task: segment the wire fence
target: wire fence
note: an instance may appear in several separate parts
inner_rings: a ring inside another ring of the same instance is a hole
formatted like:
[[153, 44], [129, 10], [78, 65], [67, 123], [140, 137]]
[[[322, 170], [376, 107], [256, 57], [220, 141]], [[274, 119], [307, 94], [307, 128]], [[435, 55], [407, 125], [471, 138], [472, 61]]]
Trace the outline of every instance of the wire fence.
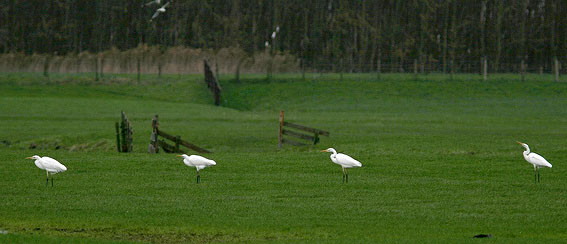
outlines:
[[278, 54], [272, 55], [267, 52], [260, 53], [250, 56], [234, 50], [227, 50], [214, 52], [170, 49], [163, 52], [152, 50], [94, 54], [90, 53], [81, 53], [76, 55], [58, 56], [11, 54], [0, 54], [0, 72], [30, 72], [43, 73], [46, 77], [50, 73], [74, 74], [81, 73], [93, 73], [97, 81], [103, 75], [120, 74], [137, 74], [139, 79], [141, 74], [156, 74], [160, 76], [164, 74], [203, 74], [203, 60], [209, 60], [213, 71], [221, 81], [247, 75], [261, 78], [272, 79], [284, 77], [302, 79], [316, 79], [322, 77], [333, 77], [344, 78], [351, 74], [368, 74], [367, 77], [380, 78], [389, 74], [406, 74], [414, 78], [446, 75], [450, 78], [463, 77], [471, 77], [475, 79], [492, 80], [500, 74], [507, 74], [509, 78], [517, 77], [521, 80], [532, 79], [562, 81], [567, 69], [563, 68], [561, 63], [567, 63], [567, 59], [562, 57], [539, 60], [507, 59], [497, 60], [480, 57], [469, 57], [465, 60], [441, 60], [426, 58], [421, 59], [397, 58], [395, 61], [387, 57], [364, 63], [358, 62], [352, 59], [331, 60], [319, 58], [306, 62], [289, 54]]

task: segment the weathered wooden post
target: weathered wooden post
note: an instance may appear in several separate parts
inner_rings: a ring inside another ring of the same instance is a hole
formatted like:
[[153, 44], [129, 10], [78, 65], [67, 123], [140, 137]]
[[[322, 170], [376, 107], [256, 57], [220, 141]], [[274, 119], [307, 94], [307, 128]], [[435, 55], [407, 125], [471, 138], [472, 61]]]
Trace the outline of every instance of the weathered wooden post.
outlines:
[[121, 152], [131, 152], [133, 148], [132, 143], [133, 143], [133, 139], [132, 137], [133, 131], [129, 121], [124, 112], [122, 110], [121, 115], [121, 122], [120, 124], [122, 140], [121, 141]]
[[159, 152], [158, 141], [158, 128], [159, 124], [158, 119], [158, 115], [155, 115], [153, 119], [152, 120], [152, 133], [150, 138], [150, 142], [148, 148], [148, 152], [151, 153], [157, 153]]
[[284, 120], [284, 111], [280, 111], [279, 128], [278, 144], [278, 148], [281, 148], [282, 146], [282, 141], [283, 137], [282, 133]]
[[117, 147], [117, 151], [120, 152], [121, 152], [120, 140], [119, 123], [120, 122], [115, 122], [116, 137]]
[[213, 96], [215, 101], [215, 105], [220, 105], [221, 93], [221, 88], [219, 83], [212, 71], [207, 61], [205, 59], [204, 62], [205, 81], [213, 93]]

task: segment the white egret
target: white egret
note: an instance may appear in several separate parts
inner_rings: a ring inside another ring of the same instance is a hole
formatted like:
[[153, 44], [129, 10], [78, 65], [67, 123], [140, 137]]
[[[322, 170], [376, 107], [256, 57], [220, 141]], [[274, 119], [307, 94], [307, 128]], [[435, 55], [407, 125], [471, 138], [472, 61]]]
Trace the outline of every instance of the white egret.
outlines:
[[176, 155], [179, 157], [183, 157], [184, 159], [183, 161], [185, 165], [192, 167], [195, 167], [197, 171], [197, 183], [201, 182], [200, 181], [200, 176], [199, 171], [204, 168], [210, 166], [216, 165], [216, 162], [214, 161], [198, 155], [191, 155], [189, 156], [185, 154], [181, 154], [183, 155]]
[[330, 152], [332, 153], [330, 157], [331, 161], [341, 166], [342, 167], [343, 175], [343, 182], [345, 182], [345, 177], [348, 184], [348, 175], [347, 168], [362, 167], [362, 165], [360, 162], [345, 154], [339, 153], [338, 154], [334, 148], [327, 148], [329, 149], [321, 150], [321, 152]]
[[48, 157], [42, 157], [35, 155], [31, 157], [26, 157], [26, 159], [35, 159], [35, 165], [39, 168], [43, 170], [46, 170], [47, 175], [46, 186], [48, 185], [49, 179], [50, 173], [51, 175], [51, 179], [52, 185], [53, 187], [53, 174], [66, 171], [67, 169], [65, 166], [56, 160], [52, 158]]
[[152, 17], [150, 21], [151, 21], [155, 18], [161, 13], [165, 13], [166, 11], [166, 9], [165, 9], [170, 3], [171, 2], [167, 2], [167, 3], [163, 5], [163, 6], [156, 10], [156, 11]]
[[161, 0], [153, 0], [149, 2], [144, 5], [141, 6], [149, 6], [155, 4], [155, 5], [159, 5], [161, 2]]
[[526, 161], [534, 166], [534, 180], [539, 183], [539, 168], [546, 167], [552, 168], [552, 166], [546, 159], [539, 155], [530, 151], [530, 149], [528, 145], [524, 143], [518, 141], [517, 143], [524, 147], [526, 149], [523, 153], [523, 155]]
[[274, 31], [271, 36], [271, 37], [273, 40], [276, 36], [276, 32]]
[[276, 28], [276, 32], [279, 33], [280, 27], [278, 25]]
[[269, 42], [267, 41], [266, 40], [265, 45], [266, 48], [269, 47]]

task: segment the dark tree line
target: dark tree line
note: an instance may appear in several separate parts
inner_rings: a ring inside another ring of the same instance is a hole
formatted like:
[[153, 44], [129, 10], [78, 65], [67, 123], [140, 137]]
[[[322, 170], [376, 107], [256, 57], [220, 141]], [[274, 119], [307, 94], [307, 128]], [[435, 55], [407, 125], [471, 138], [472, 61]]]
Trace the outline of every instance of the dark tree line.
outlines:
[[[395, 0], [370, 1], [356, 0], [234, 0], [230, 1], [210, 0], [175, 0], [168, 7], [166, 12], [149, 22], [157, 7], [142, 7], [147, 0], [0, 0], [0, 52], [47, 53], [61, 55], [86, 51], [98, 52], [115, 47], [121, 50], [136, 48], [139, 44], [215, 49], [237, 46], [249, 54], [265, 51], [268, 40], [273, 51], [288, 52], [301, 58], [303, 64], [311, 67], [319, 65], [321, 69], [353, 71], [371, 71], [385, 67], [394, 71], [402, 70], [413, 65], [446, 72], [471, 68], [477, 70], [484, 56], [489, 62], [490, 69], [495, 72], [517, 69], [517, 64], [524, 62], [530, 67], [551, 67], [554, 57], [563, 60], [567, 57], [567, 0], [412, 0], [403, 1]], [[274, 40], [269, 37], [278, 25], [281, 29]]]

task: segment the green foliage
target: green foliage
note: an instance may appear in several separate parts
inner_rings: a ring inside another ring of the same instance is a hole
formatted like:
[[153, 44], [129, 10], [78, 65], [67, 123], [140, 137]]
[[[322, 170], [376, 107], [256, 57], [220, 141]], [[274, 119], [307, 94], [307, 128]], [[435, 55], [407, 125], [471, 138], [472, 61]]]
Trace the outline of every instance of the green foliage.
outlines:
[[[329, 243], [478, 243], [472, 236], [490, 232], [493, 243], [562, 243], [567, 237], [566, 171], [561, 162], [567, 155], [564, 147], [567, 87], [564, 83], [537, 81], [520, 82], [505, 74], [500, 81], [482, 82], [463, 76], [461, 80], [447, 81], [444, 75], [416, 81], [408, 76], [383, 76], [379, 82], [370, 75], [345, 76], [342, 81], [336, 76], [303, 81], [291, 75], [267, 81], [248, 76], [239, 83], [223, 82], [224, 107], [215, 107], [204, 82], [192, 84], [194, 77], [168, 78], [140, 84], [75, 84], [51, 81], [45, 84], [27, 83], [28, 78], [15, 78], [0, 78], [0, 118], [3, 123], [0, 141], [10, 141], [10, 145], [0, 144], [0, 217], [0, 229], [9, 231], [9, 235], [0, 235], [0, 242], [94, 242], [98, 240], [137, 241], [156, 243], [210, 242]], [[187, 167], [173, 154], [145, 154], [151, 130], [151, 117], [159, 113], [161, 129], [212, 151], [208, 156], [218, 164], [201, 172], [201, 184], [195, 184], [195, 170]], [[277, 148], [277, 122], [280, 108], [286, 111], [286, 120], [330, 131], [330, 137], [322, 137], [318, 146]], [[134, 153], [122, 154], [110, 150], [69, 151], [70, 146], [114, 139], [114, 124], [122, 110], [126, 111], [134, 129]], [[48, 155], [59, 160], [68, 167], [68, 171], [54, 176], [55, 187], [45, 187], [45, 174], [24, 158], [35, 154]], [[533, 184], [533, 168], [523, 160], [517, 140], [528, 143], [534, 151], [546, 157], [555, 167], [541, 170], [542, 183]], [[318, 150], [333, 147], [361, 161], [364, 167], [349, 170], [349, 184], [341, 183], [341, 169], [329, 161], [329, 155]], [[56, 140], [63, 148], [26, 149], [27, 141]]]

